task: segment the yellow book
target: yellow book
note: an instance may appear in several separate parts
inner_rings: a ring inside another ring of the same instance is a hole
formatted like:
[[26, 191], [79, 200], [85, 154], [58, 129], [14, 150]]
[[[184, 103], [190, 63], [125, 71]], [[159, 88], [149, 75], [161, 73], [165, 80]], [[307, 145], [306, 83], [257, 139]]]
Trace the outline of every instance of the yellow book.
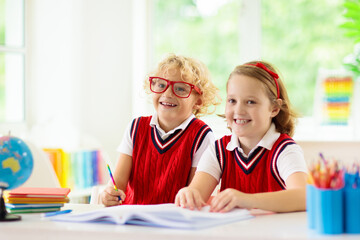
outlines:
[[72, 173], [72, 168], [70, 158], [70, 153], [64, 152], [62, 160], [63, 168], [63, 182], [64, 186], [61, 187], [74, 188], [74, 183]]

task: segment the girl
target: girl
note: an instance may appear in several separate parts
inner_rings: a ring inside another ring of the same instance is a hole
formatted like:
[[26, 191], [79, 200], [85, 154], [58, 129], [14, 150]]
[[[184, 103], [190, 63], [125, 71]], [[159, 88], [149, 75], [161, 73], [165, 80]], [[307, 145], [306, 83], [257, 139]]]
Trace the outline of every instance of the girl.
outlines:
[[216, 212], [226, 212], [236, 207], [249, 209], [256, 208], [278, 212], [284, 212], [305, 210], [305, 190], [307, 175], [307, 169], [302, 150], [293, 140], [290, 136], [294, 134], [295, 114], [291, 109], [286, 90], [278, 75], [270, 64], [260, 61], [258, 62], [250, 62], [236, 67], [230, 75], [227, 85], [227, 98], [225, 115], [228, 126], [232, 130], [232, 135], [224, 137], [218, 140], [206, 150], [200, 161], [194, 178], [190, 185], [180, 190], [176, 197], [175, 205], [194, 209], [203, 207], [221, 178], [220, 193], [211, 200], [210, 210]]
[[120, 155], [113, 176], [119, 191], [115, 191], [111, 180], [101, 195], [101, 201], [106, 207], [120, 204], [153, 204], [174, 202], [176, 193], [183, 187], [189, 184], [193, 177], [200, 157], [209, 144], [215, 141], [212, 131], [204, 122], [196, 118], [209, 113], [210, 106], [219, 104], [218, 90], [209, 79], [209, 73], [205, 65], [191, 58], [171, 54], [160, 63], [154, 73], [145, 80], [145, 88], [147, 92], [152, 94], [153, 105], [155, 109], [154, 115], [134, 119], [125, 132], [122, 142], [118, 148]]

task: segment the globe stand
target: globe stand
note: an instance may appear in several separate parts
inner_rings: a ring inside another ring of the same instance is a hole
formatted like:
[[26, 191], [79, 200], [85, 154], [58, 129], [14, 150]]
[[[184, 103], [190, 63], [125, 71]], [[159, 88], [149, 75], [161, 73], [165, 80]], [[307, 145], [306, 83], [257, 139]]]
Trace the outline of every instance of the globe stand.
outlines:
[[14, 221], [21, 220], [21, 216], [10, 214], [7, 211], [5, 206], [5, 202], [3, 196], [3, 188], [0, 187], [0, 205], [0, 222], [3, 221]]

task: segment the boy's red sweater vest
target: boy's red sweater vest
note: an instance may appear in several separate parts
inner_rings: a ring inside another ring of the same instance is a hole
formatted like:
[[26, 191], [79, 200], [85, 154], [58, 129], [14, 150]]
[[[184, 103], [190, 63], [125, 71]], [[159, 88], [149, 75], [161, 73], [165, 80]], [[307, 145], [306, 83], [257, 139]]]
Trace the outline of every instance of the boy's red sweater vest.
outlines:
[[211, 129], [201, 120], [194, 118], [184, 130], [179, 130], [164, 140], [161, 139], [156, 128], [150, 126], [151, 117], [141, 117], [133, 120], [130, 134], [133, 142], [132, 169], [125, 194], [126, 198], [123, 204], [150, 204], [173, 203], [177, 193], [181, 188], [186, 186], [189, 174], [191, 169], [193, 156], [201, 144], [206, 135]]
[[254, 193], [278, 191], [286, 188], [285, 182], [280, 176], [276, 164], [279, 155], [288, 144], [295, 144], [294, 140], [285, 134], [281, 134], [270, 150], [260, 147], [257, 149], [246, 158], [236, 149], [233, 151], [226, 150], [226, 145], [231, 141], [231, 136], [226, 136], [216, 141], [215, 145], [217, 157], [222, 170], [221, 187], [221, 191], [227, 188], [233, 188], [245, 193]]

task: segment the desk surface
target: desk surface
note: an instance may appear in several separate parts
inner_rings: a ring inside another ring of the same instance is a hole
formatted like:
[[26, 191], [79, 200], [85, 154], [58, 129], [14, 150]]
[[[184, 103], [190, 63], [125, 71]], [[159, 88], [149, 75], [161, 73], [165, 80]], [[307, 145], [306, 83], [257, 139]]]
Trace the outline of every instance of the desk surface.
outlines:
[[[78, 240], [82, 239], [91, 240], [104, 240], [119, 239], [124, 240], [129, 239], [133, 240], [142, 239], [168, 240], [185, 239], [189, 240], [194, 239], [264, 239], [329, 239], [330, 237], [336, 239], [360, 239], [360, 235], [319, 235], [307, 228], [306, 216], [306, 212], [298, 212], [296, 213], [270, 214], [256, 214], [256, 218], [240, 221], [238, 222], [200, 230], [183, 230], [160, 228], [145, 227], [141, 226], [86, 223], [56, 222], [41, 218], [41, 214], [21, 214], [23, 220], [14, 222], [0, 222], [0, 239], [18, 240], [47, 240], [51, 239], [72, 240]], [[73, 209], [74, 213], [92, 210], [103, 207], [99, 205], [79, 204], [66, 204], [65, 209]]]

